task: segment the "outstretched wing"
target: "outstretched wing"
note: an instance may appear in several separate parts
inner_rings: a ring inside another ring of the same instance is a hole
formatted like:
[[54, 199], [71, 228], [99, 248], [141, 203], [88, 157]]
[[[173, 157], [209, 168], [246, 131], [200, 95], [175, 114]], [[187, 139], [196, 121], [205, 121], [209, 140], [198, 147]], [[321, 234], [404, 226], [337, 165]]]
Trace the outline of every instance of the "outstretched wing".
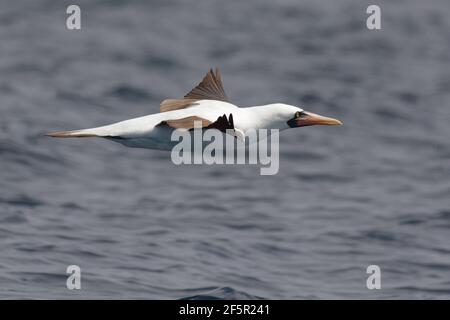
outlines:
[[[189, 117], [172, 120], [167, 120], [163, 121], [156, 126], [166, 126], [170, 127], [174, 129], [179, 129], [190, 130], [196, 128], [205, 128], [212, 124], [212, 122], [210, 121], [197, 116], [191, 116]], [[197, 125], [200, 124], [200, 126]]]
[[219, 116], [217, 120], [213, 122], [196, 116], [192, 116], [184, 118], [172, 120], [166, 120], [161, 122], [156, 126], [167, 126], [176, 129], [192, 130], [193, 129], [201, 128], [205, 130], [210, 129], [216, 129], [220, 131], [226, 133], [230, 133], [226, 130], [235, 130], [234, 125], [233, 116], [231, 113], [227, 119], [226, 113], [222, 116]]
[[208, 72], [200, 83], [188, 93], [183, 97], [186, 99], [195, 99], [200, 100], [204, 99], [211, 100], [216, 100], [228, 102], [228, 99], [223, 88], [220, 72], [218, 68], [216, 68], [215, 73], [212, 69]]
[[221, 77], [220, 72], [218, 68], [216, 68], [215, 73], [212, 69], [206, 74], [201, 82], [181, 99], [167, 99], [163, 101], [160, 106], [160, 111], [163, 112], [180, 109], [186, 108], [195, 104], [196, 101], [201, 100], [217, 100], [222, 101], [229, 102], [222, 85]]

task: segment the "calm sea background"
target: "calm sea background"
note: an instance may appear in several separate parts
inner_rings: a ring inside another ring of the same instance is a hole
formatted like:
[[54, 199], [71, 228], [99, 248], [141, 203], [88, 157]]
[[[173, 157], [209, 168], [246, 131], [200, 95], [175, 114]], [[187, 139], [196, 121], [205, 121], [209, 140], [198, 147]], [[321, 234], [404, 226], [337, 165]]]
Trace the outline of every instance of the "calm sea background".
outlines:
[[[67, 31], [65, 10], [73, 1], [13, 1], [0, 2], [0, 298], [167, 299], [194, 298], [351, 299], [450, 298], [450, 3], [446, 0], [375, 1], [382, 9], [382, 31], [370, 31], [365, 27], [367, 1], [316, 1], [282, 0], [278, 1], [170, 0], [144, 1], [75, 1], [82, 10], [82, 31]], [[127, 148], [112, 142], [92, 139], [58, 140], [42, 136], [44, 132], [91, 127], [158, 112], [160, 100], [182, 96], [196, 84], [210, 67], [220, 66], [225, 88], [232, 101], [241, 106], [281, 102], [301, 106], [310, 111], [342, 119], [344, 127], [311, 127], [285, 131], [280, 136], [280, 172], [274, 176], [260, 176], [258, 166], [174, 166], [167, 152]], [[66, 266], [73, 264], [81, 266], [81, 290], [66, 290]], [[367, 265], [380, 265], [382, 273], [382, 290], [366, 289]]]

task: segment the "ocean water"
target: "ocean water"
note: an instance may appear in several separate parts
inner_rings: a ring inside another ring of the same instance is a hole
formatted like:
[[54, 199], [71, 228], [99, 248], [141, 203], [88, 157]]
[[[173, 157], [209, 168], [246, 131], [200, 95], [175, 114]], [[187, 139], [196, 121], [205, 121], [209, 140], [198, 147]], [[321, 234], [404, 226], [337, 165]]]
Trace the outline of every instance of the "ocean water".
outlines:
[[[445, 0], [377, 1], [382, 10], [382, 30], [370, 31], [365, 27], [367, 1], [311, 1], [289, 0], [274, 1], [170, 0], [144, 1], [80, 1], [82, 31], [68, 31], [65, 26], [67, 1], [18, 1], [0, 2], [0, 298], [67, 299], [179, 299], [183, 298], [280, 299], [450, 299], [450, 48], [450, 4]], [[109, 141], [91, 139], [59, 140], [42, 136], [48, 131], [86, 128], [158, 112], [160, 100], [182, 96], [196, 84], [210, 67], [220, 66], [227, 95], [240, 107], [280, 101], [343, 120], [342, 127], [310, 127], [288, 130], [280, 134], [280, 171], [274, 176], [260, 176], [258, 166], [175, 166], [167, 152], [127, 148]], [[81, 267], [81, 290], [66, 289], [66, 267], [75, 264]], [[366, 267], [375, 264], [381, 267], [381, 290], [366, 289]]]

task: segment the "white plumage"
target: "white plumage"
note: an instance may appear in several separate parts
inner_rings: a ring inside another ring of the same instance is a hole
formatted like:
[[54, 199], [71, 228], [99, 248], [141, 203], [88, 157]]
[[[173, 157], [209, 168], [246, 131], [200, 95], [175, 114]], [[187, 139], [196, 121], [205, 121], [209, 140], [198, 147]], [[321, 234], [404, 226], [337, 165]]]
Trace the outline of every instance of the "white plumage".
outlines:
[[244, 134], [251, 129], [277, 129], [282, 130], [292, 127], [297, 127], [318, 124], [341, 124], [339, 120], [319, 116], [305, 111], [298, 107], [279, 103], [245, 108], [241, 108], [227, 101], [221, 82], [219, 71], [215, 73], [211, 70], [205, 77], [202, 82], [182, 99], [162, 101], [161, 109], [166, 111], [99, 127], [72, 131], [55, 132], [47, 135], [54, 137], [66, 138], [75, 137], [101, 137], [121, 143], [127, 146], [153, 149], [170, 150], [174, 144], [171, 138], [172, 130], [192, 130], [192, 120], [201, 120], [205, 123], [204, 127], [220, 124], [218, 120], [224, 115], [228, 117], [232, 114], [231, 127]]

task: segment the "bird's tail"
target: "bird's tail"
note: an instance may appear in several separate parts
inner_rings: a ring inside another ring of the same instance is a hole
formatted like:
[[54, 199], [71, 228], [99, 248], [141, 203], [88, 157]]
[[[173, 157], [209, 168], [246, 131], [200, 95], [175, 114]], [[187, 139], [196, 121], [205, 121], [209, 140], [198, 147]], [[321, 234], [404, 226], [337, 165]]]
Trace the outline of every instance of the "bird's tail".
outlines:
[[45, 134], [47, 136], [59, 138], [83, 138], [92, 137], [96, 137], [100, 136], [94, 133], [90, 132], [89, 133], [89, 129], [85, 130], [79, 130], [67, 131], [63, 131], [53, 132]]
[[124, 130], [122, 123], [117, 123], [115, 124], [85, 129], [69, 131], [62, 131], [47, 133], [46, 136], [54, 137], [59, 138], [79, 138], [100, 137], [104, 137], [102, 138], [111, 137], [116, 137], [121, 135], [127, 133], [126, 127]]

